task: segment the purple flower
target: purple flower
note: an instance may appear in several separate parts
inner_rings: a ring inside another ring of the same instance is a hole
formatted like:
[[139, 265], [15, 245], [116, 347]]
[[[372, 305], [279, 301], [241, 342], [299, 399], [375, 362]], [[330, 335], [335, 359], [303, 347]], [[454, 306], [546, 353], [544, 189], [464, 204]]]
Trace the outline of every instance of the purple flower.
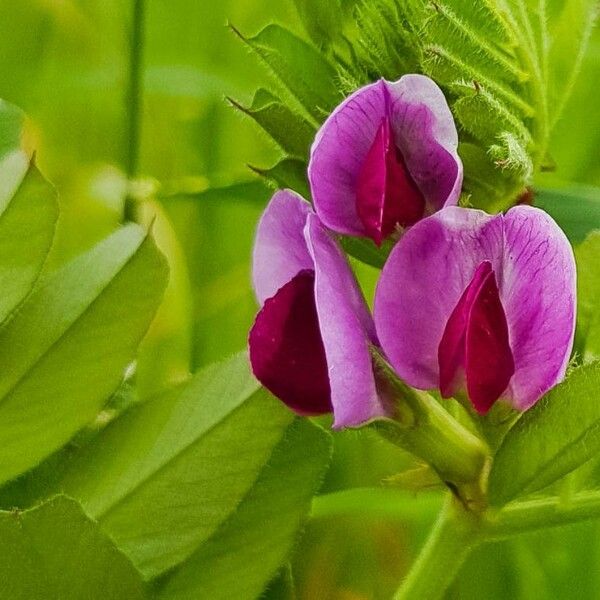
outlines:
[[401, 378], [411, 385], [421, 389], [440, 388], [443, 398], [466, 392], [476, 411], [484, 415], [499, 398], [505, 399], [517, 410], [526, 410], [564, 377], [572, 347], [575, 323], [576, 275], [573, 251], [563, 232], [545, 212], [528, 206], [518, 206], [504, 215], [490, 216], [481, 211], [450, 207], [418, 223], [395, 246], [382, 272], [375, 297], [375, 319], [378, 336], [384, 351]]
[[253, 259], [253, 283], [261, 308], [249, 335], [250, 358], [254, 374], [261, 383], [297, 413], [307, 415], [323, 414], [334, 410], [334, 427], [356, 426], [384, 414], [376, 388], [369, 348], [376, 340], [374, 324], [364, 299], [345, 257], [334, 240], [307, 203], [292, 191], [280, 191], [273, 196], [259, 223]]
[[441, 90], [431, 79], [421, 75], [407, 75], [394, 83], [382, 80], [359, 89], [335, 109], [318, 132], [312, 147], [308, 173], [316, 212], [326, 226], [339, 233], [369, 237], [378, 245], [398, 228], [412, 225], [425, 216], [457, 202], [462, 184], [462, 165], [457, 153], [458, 136], [451, 113]]

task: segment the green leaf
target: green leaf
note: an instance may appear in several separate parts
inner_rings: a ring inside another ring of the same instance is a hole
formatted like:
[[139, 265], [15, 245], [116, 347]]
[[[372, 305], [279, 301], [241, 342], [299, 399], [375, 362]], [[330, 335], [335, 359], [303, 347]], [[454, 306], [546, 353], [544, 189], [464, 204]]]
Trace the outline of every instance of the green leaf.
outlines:
[[32, 467], [66, 443], [76, 432], [93, 419], [108, 397], [118, 387], [127, 366], [131, 361], [160, 301], [167, 277], [166, 265], [149, 237], [136, 225], [120, 230], [89, 251], [43, 279], [14, 316], [0, 331], [0, 481], [4, 482]]
[[321, 122], [339, 101], [339, 94], [336, 84], [336, 71], [325, 56], [312, 46], [279, 25], [270, 24], [253, 37], [247, 38], [236, 30], [234, 30], [267, 65], [275, 76], [292, 95], [317, 122]]
[[[41, 271], [52, 245], [58, 213], [58, 207], [54, 190], [33, 165], [26, 172], [9, 203], [5, 204], [0, 215], [0, 288], [3, 292], [0, 296], [0, 322], [4, 321], [11, 312], [30, 292]], [[0, 165], [0, 180], [4, 172]]]
[[43, 266], [52, 244], [58, 212], [55, 192], [52, 187], [40, 174], [30, 160], [29, 154], [22, 148], [23, 126], [24, 115], [20, 110], [0, 100], [0, 290], [0, 322], [2, 322], [30, 291]]
[[572, 242], [577, 243], [583, 241], [589, 232], [600, 227], [600, 189], [592, 187], [571, 186], [560, 189], [536, 189], [535, 205], [547, 211], [558, 223]]
[[155, 577], [189, 557], [199, 545], [206, 541], [231, 514], [250, 490], [292, 418], [290, 411], [259, 387], [249, 371], [246, 354], [240, 354], [225, 362], [208, 367], [174, 390], [134, 408], [110, 425], [74, 459], [58, 488], [80, 501], [88, 514], [97, 520], [147, 578]]
[[235, 107], [256, 121], [261, 127], [280, 147], [287, 154], [300, 158], [305, 158], [317, 129], [306, 120], [286, 106], [275, 96], [261, 88], [256, 92], [251, 107], [246, 107], [233, 100], [229, 99]]
[[268, 462], [238, 508], [213, 536], [204, 543], [165, 583], [157, 597], [161, 600], [178, 600], [186, 598], [210, 598], [214, 600], [252, 600], [260, 594], [289, 554], [299, 529], [310, 507], [311, 498], [317, 490], [330, 455], [330, 438], [324, 431], [306, 420], [296, 419], [274, 450]]
[[491, 504], [498, 506], [516, 498], [542, 489], [577, 468], [600, 452], [600, 405], [597, 394], [600, 387], [600, 363], [592, 363], [573, 370], [564, 381], [548, 393], [532, 408], [525, 413], [505, 437], [495, 457], [490, 476], [489, 489]]
[[584, 242], [575, 249], [578, 277], [578, 305], [577, 309], [578, 319], [578, 334], [583, 337], [584, 360], [600, 359], [600, 231], [593, 231]]
[[275, 188], [282, 189], [288, 188], [295, 191], [307, 199], [310, 198], [310, 191], [307, 176], [307, 162], [292, 158], [285, 158], [270, 168], [264, 169], [252, 166], [250, 168], [254, 171], [274, 184]]
[[371, 239], [346, 236], [340, 236], [339, 239], [341, 245], [345, 252], [364, 263], [379, 269], [382, 269], [393, 246], [393, 242], [389, 240], [380, 247], [377, 247]]
[[598, 0], [556, 0], [552, 2], [548, 0], [549, 8], [549, 28], [551, 43], [548, 54], [548, 64], [551, 71], [550, 76], [549, 102], [551, 109], [551, 118], [554, 124], [558, 119], [571, 93], [580, 70], [586, 49], [597, 18], [598, 10]]
[[146, 597], [142, 579], [130, 562], [99, 529], [98, 525], [87, 517], [76, 502], [65, 497], [57, 497], [35, 508], [24, 512], [16, 511], [0, 512], [0, 547], [3, 557], [0, 566], [0, 594], [3, 598], [14, 600], [140, 600]]

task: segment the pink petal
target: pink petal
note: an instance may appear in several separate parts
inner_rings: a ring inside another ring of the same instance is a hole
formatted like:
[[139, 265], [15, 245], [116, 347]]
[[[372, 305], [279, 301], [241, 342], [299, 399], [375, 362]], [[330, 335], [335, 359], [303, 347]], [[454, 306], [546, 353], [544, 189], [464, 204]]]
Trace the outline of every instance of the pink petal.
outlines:
[[508, 337], [508, 331], [505, 314], [500, 299], [495, 275], [489, 261], [484, 261], [477, 269], [473, 277], [448, 320], [438, 351], [440, 370], [440, 389], [443, 397], [448, 398], [453, 396], [462, 386], [461, 378], [465, 379], [469, 398], [478, 412], [485, 414], [504, 392], [514, 371], [514, 364]]
[[449, 207], [421, 221], [408, 230], [392, 251], [380, 277], [375, 296], [374, 316], [379, 339], [384, 350], [400, 377], [412, 386], [422, 389], [438, 388], [439, 382], [438, 347], [451, 314], [482, 261], [489, 260], [496, 273], [501, 262], [501, 247], [502, 231], [501, 222], [481, 211]]
[[462, 183], [462, 165], [457, 154], [458, 139], [453, 119], [443, 94], [433, 81], [421, 75], [408, 75], [393, 83], [382, 80], [362, 88], [349, 97], [333, 112], [319, 131], [312, 148], [309, 166], [309, 178], [316, 211], [325, 225], [340, 233], [363, 236], [369, 234], [359, 215], [357, 204], [359, 178], [384, 120], [389, 119], [394, 135], [392, 140], [404, 159], [408, 173], [425, 199], [427, 211], [432, 212], [457, 201]]
[[258, 314], [249, 336], [250, 360], [254, 374], [261, 383], [295, 412], [305, 415], [323, 414], [331, 411], [330, 389], [327, 365], [315, 304], [314, 288], [315, 276], [313, 271], [301, 271], [287, 283], [271, 298], [267, 300]]
[[357, 426], [386, 413], [377, 393], [371, 359], [369, 345], [377, 342], [374, 325], [363, 296], [345, 257], [336, 243], [322, 225], [316, 215], [309, 215], [305, 232], [309, 250], [314, 260], [316, 277], [315, 286], [316, 307], [327, 360], [336, 428]]
[[568, 239], [552, 218], [542, 210], [527, 206], [520, 206], [510, 209], [504, 218], [505, 249], [501, 290], [501, 299], [507, 315], [509, 334], [515, 362], [515, 373], [511, 381], [508, 392], [516, 408], [523, 410], [530, 407], [547, 391], [563, 379], [572, 350], [576, 313], [576, 270], [573, 252]]
[[[400, 376], [413, 386], [424, 389], [437, 388], [440, 377], [437, 350], [450, 317], [480, 264], [488, 260], [497, 279], [499, 297], [506, 319], [509, 343], [514, 361], [514, 372], [504, 396], [518, 409], [526, 409], [563, 378], [572, 347], [575, 319], [575, 263], [569, 242], [553, 220], [541, 210], [525, 206], [510, 209], [507, 215], [490, 216], [480, 211], [450, 207], [418, 223], [407, 232], [393, 250], [383, 270], [375, 297], [375, 322], [382, 347]], [[497, 307], [479, 318], [483, 326], [489, 318], [499, 319]], [[509, 367], [505, 356], [501, 361], [504, 369]]]
[[389, 117], [384, 117], [358, 177], [356, 200], [358, 213], [367, 234], [377, 245], [381, 245], [382, 241], [395, 231], [398, 225], [404, 227], [413, 224], [423, 216], [425, 205], [424, 198], [408, 172], [401, 154], [394, 142]]
[[300, 271], [306, 269], [313, 269], [313, 261], [308, 252], [303, 234], [307, 216], [312, 211], [310, 205], [299, 195], [289, 190], [275, 192], [259, 221], [253, 255], [253, 279], [254, 289], [260, 304], [275, 294], [279, 288], [289, 281]]

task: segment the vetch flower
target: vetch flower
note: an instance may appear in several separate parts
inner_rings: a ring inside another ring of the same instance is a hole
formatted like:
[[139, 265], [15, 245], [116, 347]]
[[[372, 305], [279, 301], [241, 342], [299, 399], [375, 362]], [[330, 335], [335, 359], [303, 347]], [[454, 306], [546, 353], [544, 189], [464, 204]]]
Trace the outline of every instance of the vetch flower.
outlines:
[[346, 258], [331, 235], [324, 227], [307, 202], [295, 193], [285, 190], [275, 194], [264, 212], [258, 227], [253, 259], [253, 283], [261, 308], [249, 335], [250, 358], [254, 374], [263, 385], [299, 414], [314, 415], [334, 411], [334, 427], [356, 426], [384, 414], [376, 387], [369, 346], [377, 341], [372, 318]]
[[370, 237], [378, 246], [398, 228], [412, 225], [425, 216], [446, 206], [456, 204], [461, 190], [463, 170], [457, 152], [458, 138], [454, 121], [443, 93], [430, 78], [420, 75], [406, 75], [396, 82], [381, 80], [359, 89], [335, 109], [318, 132], [311, 150], [308, 174], [316, 212], [326, 227], [343, 234]]
[[444, 398], [465, 392], [476, 410], [484, 415], [499, 398], [505, 399], [517, 410], [528, 409], [547, 391], [563, 379], [573, 344], [576, 303], [576, 272], [572, 248], [564, 234], [550, 216], [538, 209], [519, 205], [503, 215], [492, 216], [477, 210], [449, 207], [413, 226], [391, 252], [377, 287], [374, 310], [377, 333], [383, 349], [399, 376], [412, 386], [422, 389], [439, 388]]

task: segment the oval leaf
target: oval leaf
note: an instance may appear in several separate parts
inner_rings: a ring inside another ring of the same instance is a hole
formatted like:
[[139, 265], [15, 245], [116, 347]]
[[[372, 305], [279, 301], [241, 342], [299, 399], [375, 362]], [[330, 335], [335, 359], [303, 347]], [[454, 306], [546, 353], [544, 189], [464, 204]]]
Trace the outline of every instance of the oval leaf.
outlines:
[[130, 562], [100, 530], [98, 525], [88, 518], [76, 502], [64, 497], [57, 497], [35, 508], [24, 512], [0, 512], [0, 550], [3, 556], [0, 566], [0, 594], [2, 598], [14, 600], [120, 600], [141, 600], [146, 597], [142, 579]]
[[32, 467], [66, 443], [77, 431], [94, 418], [104, 402], [119, 385], [126, 367], [133, 360], [137, 347], [148, 327], [161, 299], [167, 276], [166, 265], [151, 239], [137, 225], [122, 229], [86, 253], [44, 279], [0, 332], [0, 482], [6, 481]]
[[547, 486], [577, 468], [600, 452], [600, 405], [597, 394], [600, 387], [600, 363], [594, 363], [574, 369], [565, 381], [553, 389], [531, 409], [525, 413], [505, 437], [496, 455], [490, 475], [489, 490], [491, 504], [498, 506], [518, 497], [534, 492]]
[[146, 577], [155, 577], [189, 557], [231, 514], [250, 490], [293, 417], [281, 403], [260, 389], [250, 372], [246, 355], [240, 354], [230, 360], [204, 369], [187, 383], [128, 412], [107, 428], [75, 458], [59, 487], [81, 501], [86, 511], [100, 523]]

